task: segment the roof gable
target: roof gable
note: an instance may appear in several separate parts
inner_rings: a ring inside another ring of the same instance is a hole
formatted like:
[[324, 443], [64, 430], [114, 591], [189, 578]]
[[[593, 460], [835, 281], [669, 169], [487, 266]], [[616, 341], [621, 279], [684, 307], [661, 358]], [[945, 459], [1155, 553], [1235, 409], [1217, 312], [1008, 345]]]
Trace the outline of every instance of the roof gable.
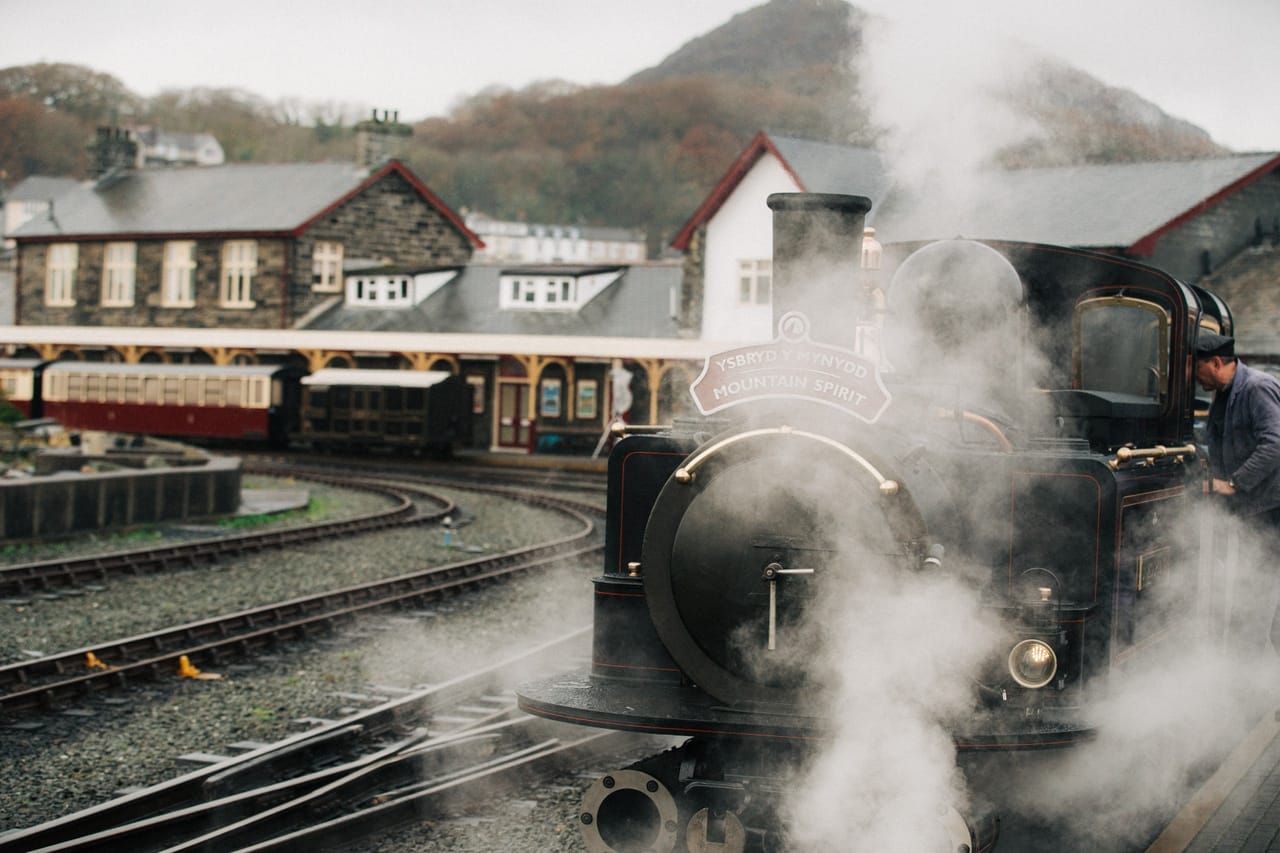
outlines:
[[900, 189], [880, 213], [877, 226], [896, 241], [913, 241], [950, 238], [958, 235], [974, 239], [1002, 239], [1093, 248], [1123, 249], [1138, 254], [1150, 254], [1156, 238], [1227, 195], [1280, 167], [1280, 155], [1269, 153], [1178, 161], [1070, 166], [1003, 171], [991, 170], [976, 175], [965, 193], [969, 202], [953, 206], [916, 203]]
[[873, 149], [804, 140], [760, 132], [742, 152], [671, 242], [674, 249], [685, 251], [695, 230], [713, 218], [760, 159], [772, 154], [802, 191], [870, 196], [876, 207], [867, 219], [892, 240], [912, 242], [961, 236], [977, 239], [999, 239], [1094, 248], [1119, 249], [1140, 255], [1152, 253], [1156, 239], [1230, 194], [1280, 168], [1280, 154], [1269, 152], [1190, 160], [1087, 165], [1008, 170], [990, 169], [966, 178], [963, 198], [947, 205], [944, 189], [911, 188], [895, 180], [885, 160]]
[[878, 152], [871, 149], [772, 135], [762, 131], [745, 148], [690, 219], [686, 222], [672, 242], [673, 248], [680, 251], [686, 249], [694, 231], [716, 214], [759, 160], [767, 155], [774, 155], [802, 192], [837, 192], [869, 196], [878, 202], [888, 191], [890, 182]]
[[439, 211], [476, 246], [483, 245], [462, 220], [399, 161], [391, 161], [372, 174], [350, 163], [240, 164], [131, 171], [109, 181], [81, 185], [60, 196], [52, 214], [32, 220], [10, 236], [20, 241], [30, 239], [217, 234], [294, 234], [393, 172], [403, 177], [425, 201]]

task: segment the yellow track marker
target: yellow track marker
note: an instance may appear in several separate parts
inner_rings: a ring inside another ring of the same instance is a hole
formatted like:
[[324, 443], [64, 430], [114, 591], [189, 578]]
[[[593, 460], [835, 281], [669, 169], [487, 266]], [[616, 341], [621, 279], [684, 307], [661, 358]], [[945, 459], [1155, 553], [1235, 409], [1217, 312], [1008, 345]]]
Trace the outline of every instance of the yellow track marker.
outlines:
[[190, 663], [189, 658], [185, 655], [179, 657], [178, 668], [178, 675], [183, 678], [188, 678], [206, 680], [214, 680], [223, 678], [222, 674], [205, 673]]

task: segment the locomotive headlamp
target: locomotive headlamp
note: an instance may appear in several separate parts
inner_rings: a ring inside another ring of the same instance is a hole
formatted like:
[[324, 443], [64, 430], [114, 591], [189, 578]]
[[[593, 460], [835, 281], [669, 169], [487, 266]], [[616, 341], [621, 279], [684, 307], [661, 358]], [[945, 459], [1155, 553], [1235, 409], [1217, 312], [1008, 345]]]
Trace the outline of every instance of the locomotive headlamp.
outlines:
[[1009, 655], [1008, 664], [1011, 675], [1018, 684], [1026, 688], [1035, 689], [1043, 687], [1051, 682], [1057, 670], [1056, 654], [1048, 644], [1038, 639], [1026, 639], [1015, 645]]

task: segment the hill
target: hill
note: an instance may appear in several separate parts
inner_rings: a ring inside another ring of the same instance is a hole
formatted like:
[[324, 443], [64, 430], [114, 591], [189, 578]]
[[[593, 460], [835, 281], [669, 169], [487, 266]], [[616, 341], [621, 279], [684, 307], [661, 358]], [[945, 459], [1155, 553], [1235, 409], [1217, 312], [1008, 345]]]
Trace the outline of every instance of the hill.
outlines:
[[[888, 128], [873, 112], [859, 70], [873, 18], [843, 0], [772, 0], [738, 15], [616, 86], [584, 86], [549, 80], [520, 90], [492, 89], [476, 93], [446, 116], [418, 122], [402, 158], [451, 206], [507, 218], [645, 228], [653, 253], [663, 248], [750, 139], [761, 129], [821, 140], [870, 145], [884, 139]], [[75, 66], [47, 65], [0, 69], [0, 166], [11, 181], [33, 173], [83, 175], [83, 146], [97, 124], [112, 123], [124, 115], [174, 131], [211, 132], [219, 138], [230, 160], [294, 160], [351, 157], [353, 120], [334, 105], [305, 109], [296, 104], [268, 104], [250, 93], [220, 90], [170, 91], [150, 100], [136, 97], [108, 75]], [[1173, 117], [1128, 91], [1107, 86], [1084, 72], [1038, 56], [1017, 77], [1003, 81], [998, 98], [1037, 131], [1005, 142], [982, 156], [1007, 166], [1184, 158], [1218, 152], [1205, 131]]]

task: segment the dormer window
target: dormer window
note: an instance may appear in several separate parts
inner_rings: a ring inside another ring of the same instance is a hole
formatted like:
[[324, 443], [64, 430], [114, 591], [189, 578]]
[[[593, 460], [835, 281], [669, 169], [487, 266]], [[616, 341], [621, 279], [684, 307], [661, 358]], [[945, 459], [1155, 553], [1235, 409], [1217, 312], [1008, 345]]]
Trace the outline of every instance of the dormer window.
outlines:
[[509, 310], [539, 310], [558, 311], [577, 310], [618, 279], [623, 272], [617, 268], [584, 268], [556, 269], [505, 270], [500, 276], [500, 307]]
[[458, 269], [398, 270], [382, 268], [348, 273], [345, 278], [347, 304], [371, 307], [390, 308], [407, 308], [419, 304], [457, 276]]

